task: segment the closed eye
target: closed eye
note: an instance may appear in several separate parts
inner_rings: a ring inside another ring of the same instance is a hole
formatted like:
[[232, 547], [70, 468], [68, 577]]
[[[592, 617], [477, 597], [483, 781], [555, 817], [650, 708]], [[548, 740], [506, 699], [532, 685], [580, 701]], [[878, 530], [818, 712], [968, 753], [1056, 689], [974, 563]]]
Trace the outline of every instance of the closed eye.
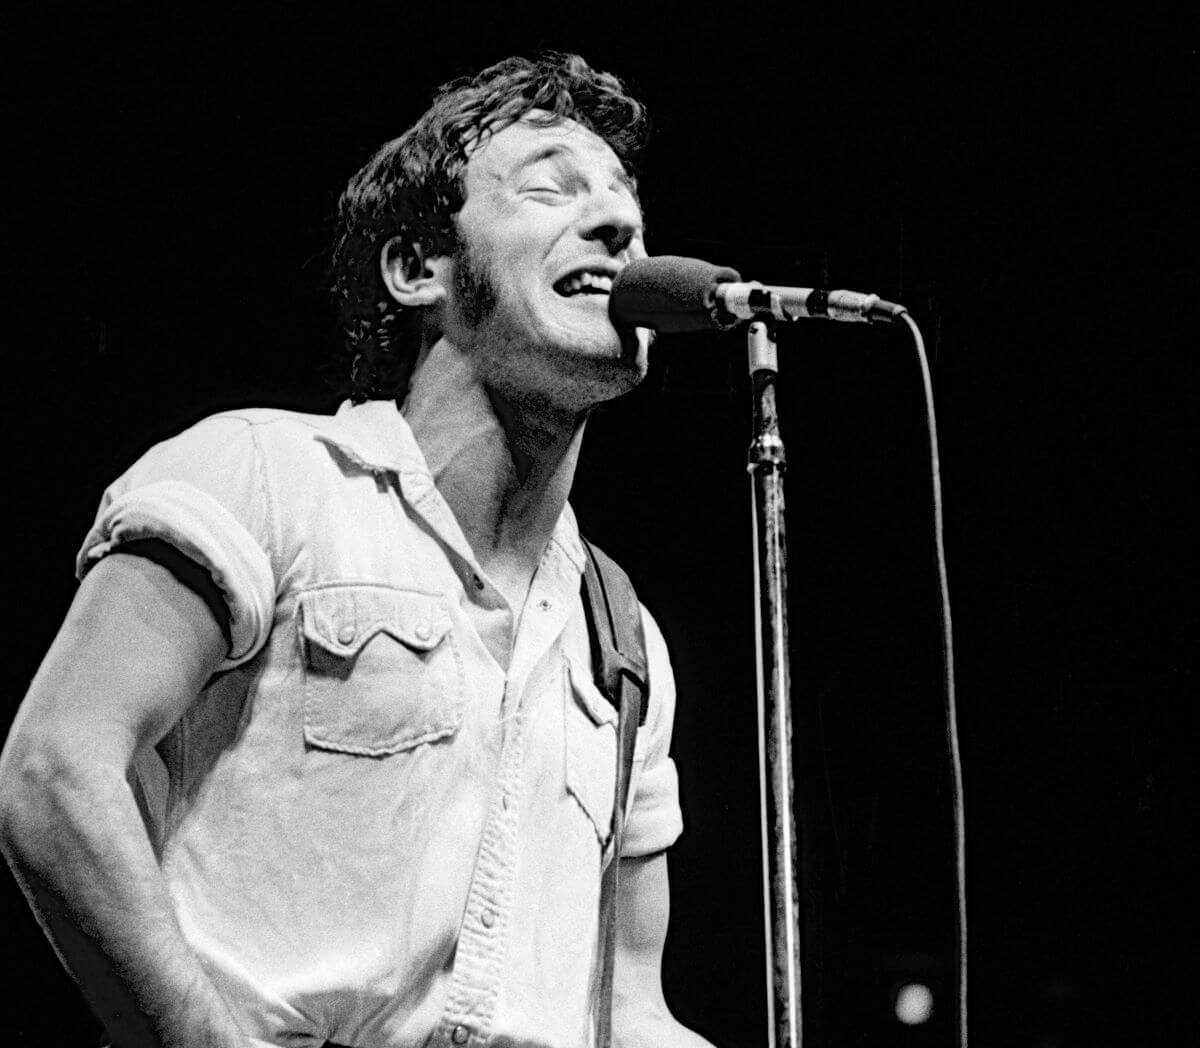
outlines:
[[586, 181], [580, 173], [574, 170], [558, 156], [531, 166], [527, 173], [527, 180], [522, 187], [522, 191], [527, 193], [560, 196], [568, 196], [586, 189]]
[[524, 187], [520, 190], [520, 195], [531, 202], [547, 206], [558, 206], [567, 204], [571, 198], [570, 192], [561, 185], [538, 182]]

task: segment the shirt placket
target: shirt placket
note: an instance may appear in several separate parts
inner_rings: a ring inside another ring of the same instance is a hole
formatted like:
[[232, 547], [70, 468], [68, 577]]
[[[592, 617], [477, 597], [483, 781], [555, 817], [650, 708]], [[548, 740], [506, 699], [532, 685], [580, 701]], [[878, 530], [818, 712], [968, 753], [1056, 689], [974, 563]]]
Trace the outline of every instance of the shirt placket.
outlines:
[[[502, 704], [504, 722], [495, 793], [489, 807], [460, 928], [450, 984], [435, 1043], [457, 1046], [486, 1044], [492, 1034], [502, 988], [506, 945], [512, 911], [513, 882], [518, 858], [520, 801], [525, 759], [526, 726], [529, 713], [521, 700], [531, 672], [562, 632], [578, 595], [582, 567], [556, 541], [552, 541], [536, 574], [515, 642]], [[461, 556], [471, 573], [465, 584], [483, 592], [482, 572], [453, 515], [424, 469], [401, 470], [398, 477], [405, 498], [447, 545]]]
[[452, 977], [441, 1027], [446, 1045], [485, 1044], [491, 1032], [499, 997], [504, 958], [504, 948], [512, 906], [512, 883], [516, 864], [519, 827], [519, 798], [521, 773], [524, 761], [525, 713], [519, 710], [508, 722], [502, 743], [496, 794], [489, 809], [460, 930]]
[[539, 569], [517, 637], [504, 702], [506, 728], [502, 742], [496, 795], [491, 804], [467, 900], [448, 997], [440, 1029], [444, 1045], [485, 1044], [491, 1035], [502, 988], [505, 952], [512, 906], [512, 892], [519, 847], [519, 818], [528, 718], [537, 713], [525, 705], [525, 684], [532, 670], [552, 647], [570, 615], [579, 584], [579, 574], [558, 551], [551, 548]]

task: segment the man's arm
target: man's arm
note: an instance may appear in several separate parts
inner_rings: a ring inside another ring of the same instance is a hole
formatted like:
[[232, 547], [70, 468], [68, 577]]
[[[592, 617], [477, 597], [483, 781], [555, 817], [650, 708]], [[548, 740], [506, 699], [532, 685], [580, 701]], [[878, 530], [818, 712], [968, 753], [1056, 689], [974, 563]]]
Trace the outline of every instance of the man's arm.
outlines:
[[220, 663], [226, 648], [220, 627], [204, 601], [155, 562], [117, 552], [99, 562], [84, 579], [67, 616], [20, 709], [0, 761], [0, 845], [41, 924], [117, 1047], [224, 1048], [248, 1044], [181, 934], [129, 782], [132, 762], [168, 732]]
[[621, 859], [619, 887], [617, 940], [614, 968], [613, 1019], [614, 1042], [620, 1048], [712, 1048], [708, 1041], [679, 1024], [669, 1011], [662, 990], [661, 963], [669, 919], [670, 901], [666, 852], [660, 852], [650, 857]]

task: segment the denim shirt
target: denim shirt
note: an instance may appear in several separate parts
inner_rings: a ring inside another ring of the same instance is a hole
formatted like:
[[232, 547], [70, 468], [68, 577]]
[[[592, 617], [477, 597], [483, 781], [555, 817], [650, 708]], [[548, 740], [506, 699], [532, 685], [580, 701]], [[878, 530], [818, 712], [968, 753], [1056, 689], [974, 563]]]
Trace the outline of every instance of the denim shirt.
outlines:
[[[317, 1046], [326, 1040], [366, 1048], [464, 1044], [572, 1048], [591, 1043], [590, 1004], [597, 950], [599, 881], [610, 833], [615, 769], [615, 712], [594, 687], [580, 589], [583, 554], [572, 512], [565, 508], [539, 566], [513, 638], [509, 607], [480, 568], [402, 416], [391, 402], [370, 402], [327, 417], [261, 409], [218, 414], [153, 448], [108, 489], [78, 559], [79, 574], [125, 541], [163, 538], [209, 571], [229, 606], [231, 644], [223, 665], [157, 749], [162, 763], [139, 770], [145, 786], [163, 785], [148, 824], [183, 933], [255, 1045]], [[677, 779], [669, 751], [675, 689], [662, 634], [643, 608], [652, 692], [646, 724], [638, 733], [623, 856], [648, 855], [670, 846], [682, 831]], [[497, 660], [499, 637], [512, 658]]]

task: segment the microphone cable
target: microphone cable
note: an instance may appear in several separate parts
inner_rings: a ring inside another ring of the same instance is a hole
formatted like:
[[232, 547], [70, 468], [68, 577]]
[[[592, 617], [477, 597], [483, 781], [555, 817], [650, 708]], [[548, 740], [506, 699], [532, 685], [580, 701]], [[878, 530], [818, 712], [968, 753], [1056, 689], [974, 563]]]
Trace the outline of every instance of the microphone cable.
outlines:
[[931, 375], [923, 339], [917, 324], [906, 310], [897, 315], [908, 327], [912, 336], [921, 371], [929, 445], [935, 546], [938, 582], [942, 653], [942, 669], [947, 741], [951, 770], [951, 786], [954, 830], [956, 901], [956, 957], [959, 1048], [968, 1047], [968, 1014], [967, 991], [968, 959], [965, 810], [962, 767], [957, 718], [951, 609], [944, 541], [944, 523], [938, 442]]

